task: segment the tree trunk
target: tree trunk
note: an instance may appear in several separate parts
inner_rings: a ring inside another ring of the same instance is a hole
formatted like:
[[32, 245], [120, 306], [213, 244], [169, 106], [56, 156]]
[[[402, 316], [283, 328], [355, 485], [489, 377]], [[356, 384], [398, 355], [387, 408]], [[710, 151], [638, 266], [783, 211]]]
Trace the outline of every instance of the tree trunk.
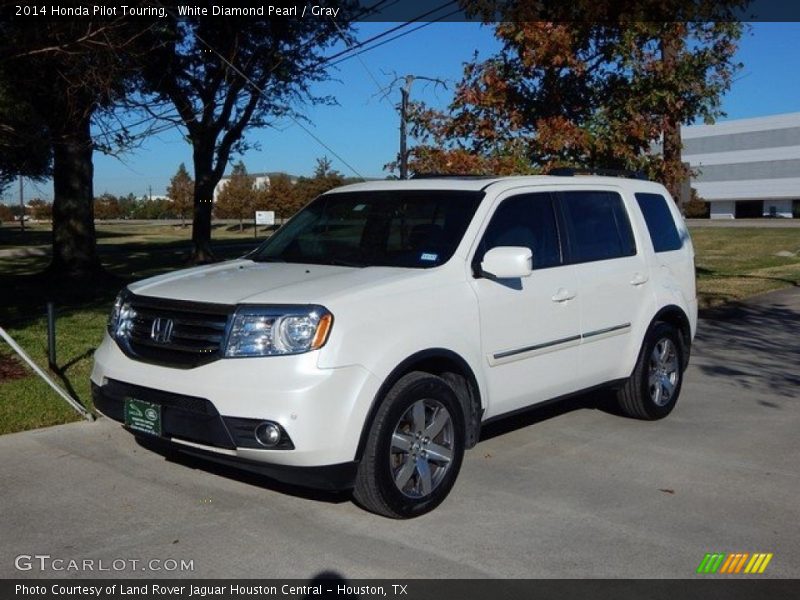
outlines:
[[[663, 158], [665, 165], [665, 185], [683, 213], [682, 183], [687, 175], [681, 159], [682, 143], [680, 121], [671, 110], [667, 109], [663, 117]], [[679, 51], [683, 42], [682, 38], [673, 31], [669, 31], [663, 35], [660, 41], [661, 58], [665, 72], [674, 72]]]
[[680, 124], [673, 119], [667, 118], [665, 122], [663, 134], [663, 156], [667, 169], [667, 176], [666, 187], [680, 208], [684, 200], [682, 196], [682, 184], [685, 176], [684, 169], [681, 158], [682, 142]]
[[194, 207], [192, 229], [192, 237], [193, 249], [191, 261], [196, 264], [214, 263], [215, 259], [211, 246], [211, 223], [213, 204], [213, 195], [214, 189], [220, 178], [215, 176], [213, 166], [213, 144], [206, 145], [195, 142], [193, 161], [196, 180], [194, 190]]
[[[94, 217], [92, 142], [89, 116], [66, 121], [53, 144], [53, 170], [54, 196], [52, 222], [52, 244], [53, 254], [49, 270], [58, 275], [85, 277], [102, 271], [96, 248]], [[72, 122], [74, 126], [69, 130], [65, 130]]]

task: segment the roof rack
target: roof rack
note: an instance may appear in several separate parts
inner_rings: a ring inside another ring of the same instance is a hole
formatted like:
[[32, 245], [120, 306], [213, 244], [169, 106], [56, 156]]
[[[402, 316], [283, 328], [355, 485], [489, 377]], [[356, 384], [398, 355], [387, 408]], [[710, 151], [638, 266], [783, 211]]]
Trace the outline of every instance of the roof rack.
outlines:
[[436, 178], [457, 179], [474, 180], [492, 178], [497, 176], [489, 175], [463, 174], [458, 174], [438, 173], [433, 172], [429, 173], [414, 173], [411, 177], [411, 179], [427, 179]]
[[622, 169], [618, 169], [573, 167], [561, 167], [550, 169], [546, 175], [557, 176], [594, 175], [603, 176], [620, 177], [643, 180], [649, 180], [647, 176], [642, 172]]

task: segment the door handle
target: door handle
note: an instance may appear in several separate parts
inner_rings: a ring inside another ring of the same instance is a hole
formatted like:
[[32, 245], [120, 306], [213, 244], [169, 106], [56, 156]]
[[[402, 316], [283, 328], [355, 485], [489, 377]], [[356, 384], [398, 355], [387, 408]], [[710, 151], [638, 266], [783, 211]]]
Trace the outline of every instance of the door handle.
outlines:
[[576, 297], [576, 292], [570, 291], [564, 288], [559, 288], [556, 294], [552, 296], [552, 302], [564, 302], [572, 299]]
[[645, 284], [649, 280], [648, 276], [638, 272], [634, 274], [634, 275], [630, 282], [631, 285], [635, 286], [639, 286]]

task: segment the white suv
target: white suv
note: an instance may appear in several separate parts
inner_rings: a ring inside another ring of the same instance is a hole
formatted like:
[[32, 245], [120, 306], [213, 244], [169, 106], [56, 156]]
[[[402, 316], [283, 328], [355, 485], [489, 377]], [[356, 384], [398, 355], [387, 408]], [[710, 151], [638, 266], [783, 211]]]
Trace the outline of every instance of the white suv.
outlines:
[[447, 496], [459, 472], [464, 451], [478, 443], [482, 424], [521, 409], [601, 386], [616, 386], [623, 414], [650, 420], [667, 416], [678, 399], [696, 325], [694, 254], [687, 228], [664, 187], [647, 181], [597, 176], [536, 176], [529, 177], [368, 182], [336, 189], [315, 199], [254, 252], [237, 260], [165, 274], [130, 285], [116, 301], [91, 377], [96, 408], [140, 437], [164, 440], [170, 447], [297, 484], [332, 489], [354, 489], [354, 497], [364, 508], [394, 518], [414, 517], [434, 508]]

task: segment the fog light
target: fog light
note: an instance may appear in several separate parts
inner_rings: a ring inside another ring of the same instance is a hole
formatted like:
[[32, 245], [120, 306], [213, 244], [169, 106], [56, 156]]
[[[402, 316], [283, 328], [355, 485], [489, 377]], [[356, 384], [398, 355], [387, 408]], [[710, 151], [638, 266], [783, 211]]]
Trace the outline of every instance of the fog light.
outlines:
[[281, 441], [281, 429], [276, 424], [269, 422], [265, 422], [258, 425], [255, 430], [255, 435], [256, 439], [262, 446], [269, 447], [274, 447]]

